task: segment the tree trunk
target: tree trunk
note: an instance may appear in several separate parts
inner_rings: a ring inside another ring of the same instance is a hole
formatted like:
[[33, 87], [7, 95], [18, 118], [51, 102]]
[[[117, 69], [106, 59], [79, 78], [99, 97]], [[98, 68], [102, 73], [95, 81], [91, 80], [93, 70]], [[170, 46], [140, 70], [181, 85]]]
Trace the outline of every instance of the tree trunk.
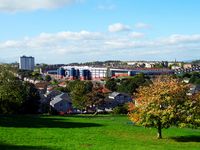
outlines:
[[157, 130], [158, 128], [157, 133], [157, 137], [158, 139], [162, 139], [162, 129], [160, 119], [158, 122], [158, 126]]
[[91, 116], [96, 116], [98, 113], [98, 111], [94, 111], [96, 112]]

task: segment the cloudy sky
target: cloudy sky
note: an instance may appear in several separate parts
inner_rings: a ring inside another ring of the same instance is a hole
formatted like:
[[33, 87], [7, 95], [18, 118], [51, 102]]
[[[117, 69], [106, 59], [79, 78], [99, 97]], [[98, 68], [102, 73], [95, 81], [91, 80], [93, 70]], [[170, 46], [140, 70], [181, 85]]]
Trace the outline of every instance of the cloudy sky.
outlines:
[[63, 63], [80, 62], [110, 60], [188, 60], [200, 59], [200, 0], [23, 0], [0, 0], [0, 62], [16, 62], [21, 55], [34, 56], [37, 63]]

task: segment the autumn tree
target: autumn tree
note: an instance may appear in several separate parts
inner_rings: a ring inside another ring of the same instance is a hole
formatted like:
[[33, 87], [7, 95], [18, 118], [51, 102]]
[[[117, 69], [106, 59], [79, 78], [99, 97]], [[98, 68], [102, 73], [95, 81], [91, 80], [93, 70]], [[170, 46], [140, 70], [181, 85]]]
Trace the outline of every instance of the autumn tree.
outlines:
[[69, 88], [71, 99], [72, 97], [72, 102], [74, 107], [83, 111], [84, 110], [89, 111], [87, 110], [95, 111], [99, 107], [97, 106], [101, 105], [104, 99], [104, 95], [99, 91], [99, 87], [92, 85], [94, 84], [90, 81], [83, 81], [78, 80], [71, 82], [67, 85], [71, 85], [71, 87]]
[[[191, 97], [187, 96], [188, 86], [177, 79], [175, 79], [168, 77], [161, 77], [156, 79], [153, 83], [148, 86], [144, 86], [139, 88], [137, 93], [135, 95], [135, 99], [134, 103], [131, 103], [129, 107], [129, 117], [135, 124], [140, 125], [147, 127], [153, 127], [157, 128], [158, 138], [162, 138], [162, 128], [168, 128], [173, 125], [184, 126], [188, 124], [198, 124], [198, 117], [195, 117], [195, 115], [200, 116], [199, 109], [200, 109], [199, 104], [197, 105], [197, 98], [193, 98], [196, 100], [194, 103], [191, 101]], [[194, 110], [193, 109], [194, 107], [198, 107]]]
[[199, 92], [195, 94], [190, 97], [190, 99], [186, 99], [186, 102], [185, 100], [183, 107], [186, 109], [182, 110], [185, 113], [182, 113], [182, 116], [180, 126], [183, 127], [187, 127], [196, 128], [200, 126], [200, 92]]
[[102, 92], [100, 92], [98, 87], [94, 87], [93, 86], [92, 91], [89, 92], [86, 96], [87, 96], [87, 100], [86, 104], [88, 108], [93, 109], [93, 112], [94, 110], [96, 114], [97, 112], [98, 107], [102, 105], [104, 101], [105, 96], [104, 96]]

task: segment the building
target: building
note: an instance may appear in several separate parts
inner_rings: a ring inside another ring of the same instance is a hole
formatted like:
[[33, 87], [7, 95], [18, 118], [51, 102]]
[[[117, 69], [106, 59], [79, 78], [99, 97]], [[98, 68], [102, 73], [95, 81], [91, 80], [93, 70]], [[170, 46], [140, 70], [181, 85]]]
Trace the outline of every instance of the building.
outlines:
[[184, 69], [191, 68], [194, 66], [190, 63], [186, 63], [188, 64], [183, 64], [183, 67]]
[[132, 100], [131, 96], [125, 93], [123, 93], [113, 92], [109, 94], [108, 97], [106, 97], [104, 102], [102, 106], [101, 105], [100, 109], [105, 109], [105, 111], [112, 111], [115, 107], [124, 105], [125, 104], [132, 101]]
[[73, 109], [72, 107], [72, 103], [70, 98], [68, 94], [67, 93], [63, 93], [59, 95], [58, 95], [55, 97], [50, 101], [50, 105], [52, 108], [53, 109], [59, 113], [60, 114], [71, 113]]
[[34, 64], [35, 66], [34, 58], [34, 57], [29, 56], [31, 57], [23, 56], [21, 58], [20, 56], [19, 63], [19, 69], [26, 70], [34, 70]]
[[174, 71], [166, 68], [138, 68], [130, 69], [122, 68], [122, 69], [106, 67], [99, 67], [81, 66], [63, 66], [56, 70], [51, 70], [46, 73], [57, 78], [61, 79], [63, 78], [73, 80], [79, 79], [82, 80], [94, 80], [99, 81], [108, 77], [116, 78], [121, 77], [133, 76], [138, 74], [142, 73], [146, 75], [153, 75], [151, 76], [158, 75], [163, 75], [174, 74]]

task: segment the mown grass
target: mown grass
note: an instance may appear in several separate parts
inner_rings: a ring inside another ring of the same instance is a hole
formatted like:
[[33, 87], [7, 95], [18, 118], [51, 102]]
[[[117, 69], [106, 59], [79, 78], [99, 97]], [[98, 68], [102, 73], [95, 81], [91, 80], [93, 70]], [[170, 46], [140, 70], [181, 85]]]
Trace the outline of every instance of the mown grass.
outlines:
[[200, 130], [188, 129], [189, 128], [180, 129], [176, 128], [164, 129], [163, 132], [163, 139], [159, 140], [156, 139], [156, 129], [149, 129], [135, 126], [128, 120], [127, 116], [117, 116], [107, 115], [91, 117], [89, 116], [82, 116], [77, 116], [0, 116], [0, 150], [41, 150], [39, 149], [48, 150], [74, 150], [78, 149], [111, 150], [119, 150], [123, 149], [127, 150], [140, 149], [138, 150], [167, 149], [171, 150], [173, 149], [177, 150], [178, 149], [185, 150], [200, 149]]

